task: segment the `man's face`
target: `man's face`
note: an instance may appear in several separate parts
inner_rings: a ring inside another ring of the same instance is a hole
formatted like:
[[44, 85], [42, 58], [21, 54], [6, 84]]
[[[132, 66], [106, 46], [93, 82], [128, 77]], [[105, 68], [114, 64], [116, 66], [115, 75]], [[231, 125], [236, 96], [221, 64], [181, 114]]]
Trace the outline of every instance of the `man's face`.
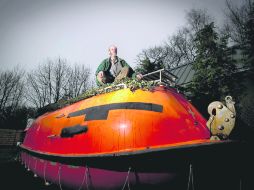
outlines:
[[109, 49], [109, 55], [112, 56], [116, 56], [117, 54], [117, 48], [115, 46], [111, 46]]

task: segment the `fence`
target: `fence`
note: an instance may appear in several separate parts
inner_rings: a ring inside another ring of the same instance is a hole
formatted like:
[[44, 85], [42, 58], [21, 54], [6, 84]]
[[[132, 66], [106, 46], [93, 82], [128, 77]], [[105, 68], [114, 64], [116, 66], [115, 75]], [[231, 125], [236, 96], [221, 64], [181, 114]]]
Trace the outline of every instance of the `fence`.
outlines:
[[22, 142], [23, 140], [24, 135], [24, 131], [20, 130], [2, 129], [0, 129], [0, 163], [2, 163], [14, 161], [18, 153], [17, 142]]

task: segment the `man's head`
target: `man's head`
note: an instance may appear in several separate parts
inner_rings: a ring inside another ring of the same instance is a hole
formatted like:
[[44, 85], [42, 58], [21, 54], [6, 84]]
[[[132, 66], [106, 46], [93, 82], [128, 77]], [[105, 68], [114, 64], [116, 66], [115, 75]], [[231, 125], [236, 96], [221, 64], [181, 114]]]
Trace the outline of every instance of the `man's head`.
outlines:
[[114, 57], [117, 56], [117, 47], [115, 45], [111, 45], [108, 50], [109, 52], [110, 57]]

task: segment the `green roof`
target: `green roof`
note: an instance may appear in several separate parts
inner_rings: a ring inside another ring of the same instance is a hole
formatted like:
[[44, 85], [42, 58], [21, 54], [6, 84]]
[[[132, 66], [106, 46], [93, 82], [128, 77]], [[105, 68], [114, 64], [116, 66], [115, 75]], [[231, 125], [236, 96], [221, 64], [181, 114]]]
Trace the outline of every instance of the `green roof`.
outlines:
[[190, 82], [191, 82], [192, 79], [195, 73], [195, 72], [192, 68], [193, 63], [187, 63], [189, 64], [185, 64], [171, 69], [168, 71], [170, 72], [176, 76], [177, 76], [177, 78], [175, 82], [176, 82], [176, 85], [184, 85]]

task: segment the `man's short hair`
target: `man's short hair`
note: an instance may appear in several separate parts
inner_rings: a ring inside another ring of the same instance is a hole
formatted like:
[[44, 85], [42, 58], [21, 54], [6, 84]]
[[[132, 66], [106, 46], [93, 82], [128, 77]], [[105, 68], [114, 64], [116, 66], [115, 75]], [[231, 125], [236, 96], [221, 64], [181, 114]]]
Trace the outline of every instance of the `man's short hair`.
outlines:
[[117, 47], [115, 45], [111, 45], [111, 46], [110, 45], [108, 49], [109, 51], [111, 47], [113, 47], [117, 50]]

